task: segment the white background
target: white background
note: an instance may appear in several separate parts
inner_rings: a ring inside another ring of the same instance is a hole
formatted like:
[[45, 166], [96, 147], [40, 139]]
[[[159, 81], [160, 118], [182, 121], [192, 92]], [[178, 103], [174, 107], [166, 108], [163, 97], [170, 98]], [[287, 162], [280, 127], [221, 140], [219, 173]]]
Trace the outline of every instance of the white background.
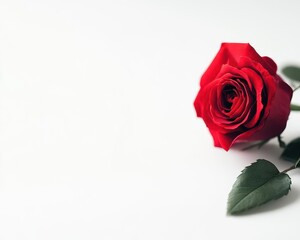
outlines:
[[[44, 0], [0, 0], [0, 231], [0, 240], [71, 239], [131, 240], [224, 239], [294, 239], [298, 237], [300, 202], [300, 171], [290, 172], [293, 181], [292, 190], [288, 196], [238, 217], [226, 216], [227, 196], [235, 179], [243, 168], [258, 158], [267, 158], [277, 165], [281, 171], [290, 165], [278, 159], [280, 151], [275, 140], [260, 150], [241, 152], [238, 147], [228, 152], [213, 147], [212, 139], [202, 120], [197, 118], [192, 104], [199, 88], [199, 78], [219, 49], [221, 42], [249, 42], [260, 54], [272, 57], [281, 68], [288, 63], [300, 64], [299, 1], [196, 1], [146, 0], [142, 1]], [[283, 136], [288, 141], [300, 135], [299, 113], [292, 113]]]

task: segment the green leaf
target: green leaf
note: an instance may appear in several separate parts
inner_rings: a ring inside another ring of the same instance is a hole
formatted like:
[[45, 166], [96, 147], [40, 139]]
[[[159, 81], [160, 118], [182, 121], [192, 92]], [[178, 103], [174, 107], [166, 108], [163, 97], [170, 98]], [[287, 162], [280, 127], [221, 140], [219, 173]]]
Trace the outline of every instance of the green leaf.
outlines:
[[245, 168], [239, 176], [234, 184], [232, 189], [229, 195], [228, 200], [227, 210], [229, 214], [236, 214], [279, 198], [285, 195], [287, 195], [290, 189], [291, 181], [289, 176], [285, 173], [280, 173], [274, 164], [266, 160], [262, 159], [258, 159], [255, 163]]
[[290, 110], [293, 111], [300, 111], [300, 106], [299, 105], [291, 104], [290, 106]]
[[300, 157], [300, 138], [297, 138], [288, 143], [286, 147], [281, 155], [281, 158], [285, 160], [289, 161], [293, 163], [296, 163]]
[[291, 65], [289, 66], [287, 66], [282, 69], [282, 71], [284, 75], [292, 80], [296, 81], [300, 81], [300, 67]]

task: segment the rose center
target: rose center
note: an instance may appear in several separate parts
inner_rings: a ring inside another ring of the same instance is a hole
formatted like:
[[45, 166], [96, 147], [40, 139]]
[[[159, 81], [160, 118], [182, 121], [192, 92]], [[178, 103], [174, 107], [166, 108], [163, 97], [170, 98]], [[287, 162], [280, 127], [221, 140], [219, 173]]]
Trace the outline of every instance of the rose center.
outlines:
[[235, 88], [232, 86], [229, 85], [225, 86], [222, 92], [222, 101], [223, 105], [226, 110], [230, 110], [231, 107], [233, 103], [235, 98], [237, 97], [237, 93]]

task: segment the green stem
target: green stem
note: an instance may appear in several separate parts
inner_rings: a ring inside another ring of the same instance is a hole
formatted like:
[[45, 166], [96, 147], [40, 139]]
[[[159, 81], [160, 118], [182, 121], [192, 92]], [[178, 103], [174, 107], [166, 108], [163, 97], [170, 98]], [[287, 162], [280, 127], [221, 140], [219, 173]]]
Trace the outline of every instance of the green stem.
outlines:
[[289, 171], [297, 168], [300, 161], [300, 157], [295, 164], [281, 172], [281, 173], [285, 173]]
[[300, 106], [299, 105], [291, 104], [290, 107], [291, 111], [300, 111]]
[[296, 166], [294, 165], [290, 167], [281, 172], [281, 173], [285, 173], [296, 168]]
[[285, 148], [286, 146], [285, 142], [283, 141], [281, 136], [279, 134], [277, 137], [279, 144], [279, 145], [281, 148]]

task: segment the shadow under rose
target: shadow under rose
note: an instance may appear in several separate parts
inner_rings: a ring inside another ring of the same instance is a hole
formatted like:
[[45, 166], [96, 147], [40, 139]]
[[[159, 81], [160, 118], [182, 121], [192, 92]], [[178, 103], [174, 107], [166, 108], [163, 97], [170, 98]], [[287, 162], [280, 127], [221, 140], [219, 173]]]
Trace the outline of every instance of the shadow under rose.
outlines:
[[280, 148], [276, 139], [272, 139], [267, 142], [266, 141], [263, 145], [259, 146], [260, 142], [240, 142], [233, 145], [231, 149], [246, 152], [251, 152], [264, 150], [266, 148], [270, 148], [270, 147], [275, 150], [275, 148], [280, 150], [282, 148]]
[[255, 147], [245, 150], [243, 150], [247, 147], [251, 145], [252, 144], [241, 143], [237, 144], [231, 148], [233, 149], [231, 150], [245, 154], [249, 156], [253, 156], [252, 162], [256, 161], [258, 159], [265, 159], [271, 162], [276, 165], [278, 164], [281, 165], [285, 165], [290, 162], [288, 162], [281, 159], [280, 158], [280, 157], [284, 149], [279, 147], [277, 142], [273, 140], [260, 147], [261, 148]]

